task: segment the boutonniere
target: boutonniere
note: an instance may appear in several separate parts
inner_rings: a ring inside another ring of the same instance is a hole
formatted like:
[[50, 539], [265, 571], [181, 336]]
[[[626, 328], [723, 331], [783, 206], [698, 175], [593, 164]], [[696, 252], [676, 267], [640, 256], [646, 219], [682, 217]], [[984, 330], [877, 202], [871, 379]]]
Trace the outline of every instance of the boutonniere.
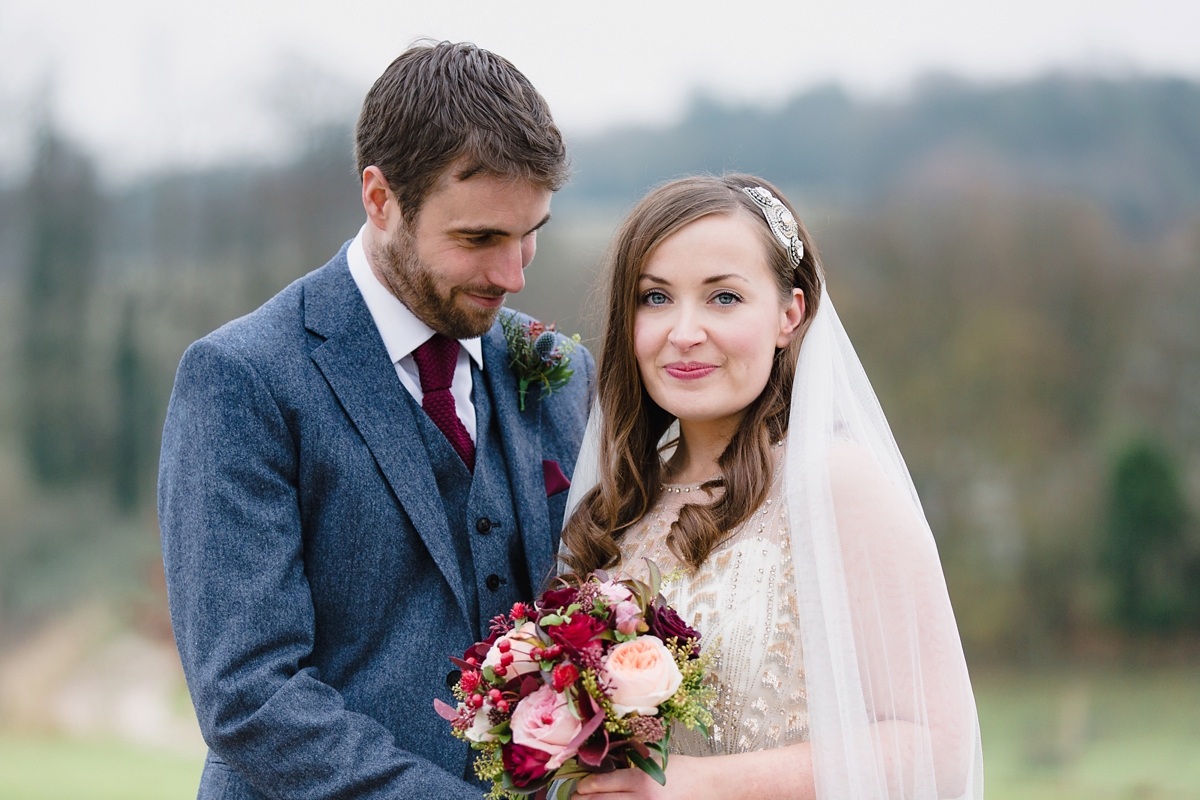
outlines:
[[580, 340], [578, 333], [568, 339], [560, 339], [555, 333], [555, 324], [546, 325], [537, 321], [521, 322], [516, 315], [503, 315], [501, 319], [502, 329], [507, 342], [511, 368], [518, 380], [519, 410], [525, 411], [525, 400], [528, 389], [536, 384], [541, 386], [541, 399], [567, 384], [574, 372], [570, 367], [570, 358]]

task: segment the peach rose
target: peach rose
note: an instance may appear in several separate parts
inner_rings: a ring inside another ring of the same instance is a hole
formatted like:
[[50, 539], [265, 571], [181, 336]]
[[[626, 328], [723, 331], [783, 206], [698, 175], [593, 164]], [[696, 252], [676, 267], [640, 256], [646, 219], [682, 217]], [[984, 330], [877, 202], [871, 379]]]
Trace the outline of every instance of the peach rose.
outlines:
[[[540, 666], [530, 655], [533, 648], [539, 644], [535, 631], [537, 626], [530, 620], [520, 627], [498, 638], [488, 651], [482, 666], [491, 666], [498, 676], [506, 646], [512, 660], [502, 676], [507, 679], [540, 670]], [[505, 641], [508, 645], [501, 645], [500, 641]]]
[[634, 712], [648, 716], [656, 715], [660, 704], [674, 695], [683, 679], [672, 655], [659, 638], [647, 635], [619, 644], [613, 648], [606, 659], [605, 666], [612, 689], [610, 693], [614, 711], [619, 718]]
[[546, 765], [548, 772], [557, 769], [569, 758], [575, 754], [574, 750], [568, 751], [567, 746], [582, 729], [582, 723], [572, 715], [566, 696], [553, 690], [549, 685], [544, 685], [520, 701], [513, 713], [511, 721], [512, 739], [513, 743], [545, 752], [551, 756]]

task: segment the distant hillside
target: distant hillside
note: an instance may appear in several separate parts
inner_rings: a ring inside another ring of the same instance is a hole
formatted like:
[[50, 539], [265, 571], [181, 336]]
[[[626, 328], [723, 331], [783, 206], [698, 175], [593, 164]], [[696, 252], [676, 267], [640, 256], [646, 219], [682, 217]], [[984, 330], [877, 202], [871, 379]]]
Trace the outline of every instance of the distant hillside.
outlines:
[[927, 193], [981, 183], [1021, 190], [1029, 188], [1084, 194], [1108, 209], [1134, 232], [1151, 233], [1200, 213], [1200, 84], [1178, 79], [1109, 79], [1054, 76], [995, 89], [946, 80], [928, 82], [903, 102], [864, 102], [831, 87], [804, 93], [776, 110], [697, 100], [683, 121], [666, 129], [628, 128], [570, 142], [576, 176], [562, 198], [565, 203], [627, 204], [660, 180], [697, 171], [739, 170], [760, 173], [812, 203], [861, 206], [904, 191]]

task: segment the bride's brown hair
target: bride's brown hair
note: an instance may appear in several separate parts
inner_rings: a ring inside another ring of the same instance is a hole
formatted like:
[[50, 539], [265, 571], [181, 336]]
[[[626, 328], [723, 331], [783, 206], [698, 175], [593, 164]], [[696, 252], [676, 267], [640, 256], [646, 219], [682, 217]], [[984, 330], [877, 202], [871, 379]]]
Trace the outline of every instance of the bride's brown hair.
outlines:
[[718, 461], [723, 475], [704, 487], [724, 486], [725, 490], [713, 503], [685, 505], [669, 533], [668, 544], [679, 560], [694, 569], [765, 500], [773, 475], [772, 443], [782, 441], [787, 431], [794, 371], [803, 335], [816, 312], [820, 294], [820, 269], [817, 253], [803, 224], [798, 224], [805, 255], [795, 270], [785, 249], [771, 231], [760, 208], [742, 190], [748, 187], [764, 187], [796, 214], [784, 196], [768, 182], [750, 175], [730, 174], [722, 177], [700, 176], [674, 180], [650, 192], [623, 222], [606, 256], [608, 317], [598, 368], [598, 401], [601, 418], [599, 482], [583, 499], [563, 530], [566, 567], [578, 576], [615, 565], [621, 556], [618, 543], [626, 531], [649, 511], [660, 495], [663, 467], [658, 444], [675, 418], [653, 401], [645, 389], [634, 353], [634, 329], [639, 300], [638, 282], [644, 266], [661, 242], [692, 222], [711, 214], [742, 215], [759, 230], [782, 303], [790, 302], [793, 287], [803, 290], [806, 317], [788, 347], [776, 350], [767, 386], [748, 408], [741, 424]]

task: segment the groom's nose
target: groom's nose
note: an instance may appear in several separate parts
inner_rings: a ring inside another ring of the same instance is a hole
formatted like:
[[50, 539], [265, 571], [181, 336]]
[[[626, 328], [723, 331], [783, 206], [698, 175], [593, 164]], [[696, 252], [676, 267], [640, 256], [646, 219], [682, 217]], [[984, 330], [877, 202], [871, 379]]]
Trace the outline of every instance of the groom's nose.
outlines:
[[489, 263], [486, 276], [490, 284], [509, 293], [516, 293], [521, 291], [525, 285], [524, 268], [532, 257], [531, 253], [527, 260], [525, 250], [519, 241], [515, 241], [498, 248], [490, 254], [493, 260]]

